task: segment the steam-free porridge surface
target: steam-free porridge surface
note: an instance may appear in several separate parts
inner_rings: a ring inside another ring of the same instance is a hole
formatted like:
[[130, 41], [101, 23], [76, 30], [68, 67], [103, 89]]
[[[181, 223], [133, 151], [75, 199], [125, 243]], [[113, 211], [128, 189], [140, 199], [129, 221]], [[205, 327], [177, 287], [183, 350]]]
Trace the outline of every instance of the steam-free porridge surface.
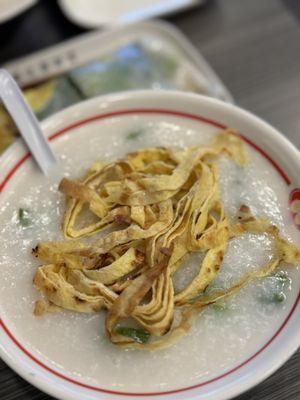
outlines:
[[[118, 348], [110, 343], [104, 333], [104, 313], [92, 314], [81, 314], [65, 311], [37, 317], [32, 314], [34, 302], [39, 296], [31, 283], [38, 263], [31, 255], [31, 249], [38, 241], [61, 240], [62, 236], [60, 229], [64, 207], [64, 198], [57, 190], [58, 183], [63, 176], [74, 178], [81, 177], [94, 160], [113, 160], [132, 150], [155, 146], [185, 146], [208, 143], [216, 132], [215, 128], [186, 121], [182, 123], [174, 117], [129, 117], [125, 116], [91, 124], [74, 130], [56, 140], [53, 147], [59, 158], [59, 165], [47, 179], [38, 172], [32, 161], [28, 161], [9, 182], [0, 197], [0, 229], [1, 317], [24, 346], [48, 364], [84, 381], [101, 387], [140, 391], [171, 389], [195, 384], [217, 375], [241, 363], [261, 347], [274, 333], [282, 323], [293, 303], [299, 286], [299, 271], [293, 267], [281, 266], [279, 271], [288, 271], [288, 278], [267, 277], [253, 283], [239, 293], [215, 307], [209, 307], [200, 315], [187, 335], [171, 348], [150, 352]], [[247, 146], [250, 156], [250, 164], [245, 168], [238, 167], [224, 156], [218, 161], [221, 192], [226, 211], [229, 217], [234, 219], [241, 204], [248, 204], [255, 215], [268, 217], [287, 238], [299, 244], [299, 235], [291, 221], [288, 208], [288, 188], [276, 170], [256, 151]], [[264, 235], [247, 234], [232, 240], [213, 288], [227, 288], [249, 271], [260, 268], [270, 260], [273, 248], [271, 240]], [[199, 256], [193, 255], [180, 273], [174, 275], [175, 290], [182, 290], [190, 281], [201, 264]], [[21, 208], [29, 210], [29, 227], [21, 227], [17, 211]]]

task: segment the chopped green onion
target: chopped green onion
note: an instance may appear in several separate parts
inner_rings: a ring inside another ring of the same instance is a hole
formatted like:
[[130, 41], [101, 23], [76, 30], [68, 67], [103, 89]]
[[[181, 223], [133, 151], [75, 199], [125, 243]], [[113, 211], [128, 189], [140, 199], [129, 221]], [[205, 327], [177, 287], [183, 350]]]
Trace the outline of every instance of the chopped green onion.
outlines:
[[130, 338], [137, 342], [142, 344], [148, 342], [148, 341], [150, 337], [150, 333], [147, 331], [141, 329], [137, 329], [129, 327], [120, 326], [115, 329], [115, 331], [116, 333]]
[[274, 276], [276, 279], [282, 282], [286, 282], [291, 280], [290, 279], [287, 272], [283, 271], [278, 271], [280, 272], [277, 272]]
[[277, 303], [281, 303], [285, 301], [286, 299], [286, 295], [282, 292], [277, 292], [279, 293], [275, 293], [273, 296], [273, 301]]
[[141, 130], [135, 130], [137, 131], [133, 131], [129, 133], [126, 137], [127, 140], [134, 140], [141, 136], [144, 132]]
[[279, 292], [273, 292], [270, 296], [266, 295], [262, 296], [259, 297], [259, 301], [262, 303], [268, 304], [277, 303], [281, 303], [285, 301], [286, 300], [286, 296], [283, 292]]
[[220, 311], [224, 311], [228, 309], [226, 305], [223, 303], [217, 303], [219, 302], [212, 304], [212, 307], [214, 310], [219, 312]]
[[30, 211], [26, 209], [22, 208], [20, 208], [18, 212], [18, 216], [20, 224], [24, 227], [28, 227], [31, 223]]

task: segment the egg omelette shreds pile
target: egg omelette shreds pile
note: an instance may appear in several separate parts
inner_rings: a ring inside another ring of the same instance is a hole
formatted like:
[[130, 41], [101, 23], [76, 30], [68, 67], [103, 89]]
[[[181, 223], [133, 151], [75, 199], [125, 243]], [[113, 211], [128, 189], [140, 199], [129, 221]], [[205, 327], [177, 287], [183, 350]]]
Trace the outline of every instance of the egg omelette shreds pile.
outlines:
[[[35, 304], [35, 314], [66, 309], [84, 313], [98, 312], [103, 308], [107, 310], [105, 328], [108, 338], [115, 344], [122, 346], [153, 349], [170, 346], [189, 329], [194, 318], [207, 306], [235, 293], [252, 280], [269, 275], [283, 262], [294, 265], [300, 261], [300, 254], [297, 248], [280, 236], [279, 230], [265, 219], [255, 219], [246, 205], [242, 205], [235, 223], [231, 223], [225, 214], [218, 187], [216, 160], [219, 155], [225, 154], [241, 167], [247, 164], [247, 155], [241, 138], [229, 129], [218, 134], [213, 142], [207, 147], [192, 147], [181, 150], [166, 148], [150, 148], [128, 154], [125, 158], [108, 164], [95, 163], [83, 181], [61, 180], [59, 190], [66, 195], [67, 205], [63, 223], [64, 242], [39, 243], [32, 253], [46, 263], [38, 268], [33, 283], [44, 297]], [[231, 239], [246, 232], [268, 235], [274, 239], [275, 248], [272, 260], [258, 271], [245, 276], [229, 289], [217, 291], [207, 294], [206, 290], [218, 274], [224, 255]], [[186, 258], [193, 252], [204, 253], [196, 277], [181, 291], [175, 294], [172, 279], [173, 274], [183, 265]], [[139, 328], [127, 326], [133, 321]], [[181, 317], [174, 319], [175, 310]]]

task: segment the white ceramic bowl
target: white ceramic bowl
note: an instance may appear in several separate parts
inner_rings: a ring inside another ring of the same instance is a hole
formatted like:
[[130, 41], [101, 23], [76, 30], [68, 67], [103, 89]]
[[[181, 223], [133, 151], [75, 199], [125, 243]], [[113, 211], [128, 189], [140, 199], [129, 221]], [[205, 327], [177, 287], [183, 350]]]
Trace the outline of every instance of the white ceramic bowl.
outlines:
[[[176, 376], [159, 391], [151, 391], [151, 377], [147, 383], [143, 392], [124, 387], [120, 389], [99, 377], [97, 384], [91, 384], [84, 375], [84, 370], [77, 376], [71, 373], [63, 362], [59, 365], [55, 364], [40, 351], [32, 346], [32, 342], [38, 338], [39, 334], [36, 330], [26, 337], [23, 332], [22, 327], [29, 323], [25, 316], [15, 320], [3, 305], [7, 301], [18, 302], [17, 298], [7, 299], [0, 293], [0, 354], [4, 361], [25, 379], [42, 390], [58, 398], [66, 400], [98, 399], [142, 399], [146, 397], [163, 400], [188, 399], [218, 400], [231, 398], [257, 384], [279, 368], [296, 350], [300, 343], [299, 295], [296, 294], [292, 304], [287, 310], [281, 322], [271, 335], [246, 358], [227, 368], [223, 368], [217, 376], [208, 376], [193, 383], [179, 386]], [[52, 142], [54, 150], [58, 153], [76, 137], [80, 138], [105, 134], [111, 121], [116, 120], [122, 125], [122, 119], [129, 118], [159, 119], [176, 122], [179, 126], [188, 124], [199, 129], [213, 129], [229, 126], [241, 132], [245, 139], [270, 162], [271, 168], [275, 168], [282, 178], [282, 184], [287, 186], [292, 201], [300, 197], [300, 152], [273, 127], [250, 113], [232, 105], [209, 98], [176, 92], [167, 92], [141, 91], [132, 93], [128, 92], [96, 98], [69, 108], [49, 118], [41, 124], [43, 129]], [[18, 182], [26, 177], [28, 184], [35, 177], [41, 178], [34, 163], [29, 159], [27, 152], [21, 141], [17, 141], [0, 159], [0, 210], [6, 197]], [[87, 141], [82, 141], [83, 152]], [[66, 346], [66, 359], [70, 350]], [[298, 213], [294, 213], [295, 221]], [[133, 376], [133, 381], [139, 377]]]
[[27, 9], [33, 6], [36, 2], [36, 0], [3, 0], [1, 1], [0, 10], [0, 23], [6, 22], [7, 21], [22, 13], [23, 12]]

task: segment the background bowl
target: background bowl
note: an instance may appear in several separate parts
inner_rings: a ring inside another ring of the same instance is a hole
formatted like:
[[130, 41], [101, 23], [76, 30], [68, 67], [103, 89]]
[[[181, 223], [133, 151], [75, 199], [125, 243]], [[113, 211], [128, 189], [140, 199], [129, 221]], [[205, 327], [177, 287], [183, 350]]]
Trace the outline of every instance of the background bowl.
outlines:
[[[24, 378], [41, 389], [61, 399], [119, 399], [123, 398], [140, 399], [147, 397], [158, 399], [205, 399], [215, 400], [228, 399], [246, 390], [263, 380], [287, 360], [300, 344], [299, 295], [289, 309], [278, 327], [274, 328], [273, 334], [247, 357], [216, 376], [210, 376], [190, 384], [178, 383], [179, 377], [175, 377], [160, 390], [151, 391], [151, 382], [145, 383], [145, 391], [134, 390], [130, 387], [117, 388], [110, 383], [104, 384], [99, 377], [99, 384], [95, 385], [87, 381], [83, 373], [75, 376], [63, 365], [54, 365], [49, 358], [31, 346], [40, 333], [32, 331], [31, 336], [24, 335], [23, 327], [30, 322], [25, 317], [19, 322], [13, 321], [12, 316], [3, 306], [7, 298], [0, 294], [1, 323], [0, 328], [0, 352], [2, 359]], [[206, 129], [217, 129], [229, 126], [240, 132], [248, 143], [265, 157], [273, 168], [281, 175], [283, 184], [291, 194], [290, 200], [294, 201], [300, 186], [300, 153], [289, 141], [270, 125], [253, 115], [235, 106], [201, 96], [176, 92], [152, 91], [138, 91], [99, 97], [69, 108], [49, 118], [42, 123], [43, 130], [53, 143], [54, 150], [68, 146], [77, 140], [84, 150], [93, 137], [109, 134], [107, 128], [111, 121], [117, 121], [120, 127], [129, 118], [136, 120], [142, 118], [150, 120], [157, 119], [176, 122], [180, 126], [199, 126], [199, 132]], [[20, 140], [8, 149], [0, 159], [0, 206], [17, 183], [25, 177], [30, 185], [30, 179], [42, 179], [34, 163], [29, 158]], [[295, 212], [292, 217], [297, 221], [297, 216]], [[73, 156], [77, 157], [78, 146]]]

